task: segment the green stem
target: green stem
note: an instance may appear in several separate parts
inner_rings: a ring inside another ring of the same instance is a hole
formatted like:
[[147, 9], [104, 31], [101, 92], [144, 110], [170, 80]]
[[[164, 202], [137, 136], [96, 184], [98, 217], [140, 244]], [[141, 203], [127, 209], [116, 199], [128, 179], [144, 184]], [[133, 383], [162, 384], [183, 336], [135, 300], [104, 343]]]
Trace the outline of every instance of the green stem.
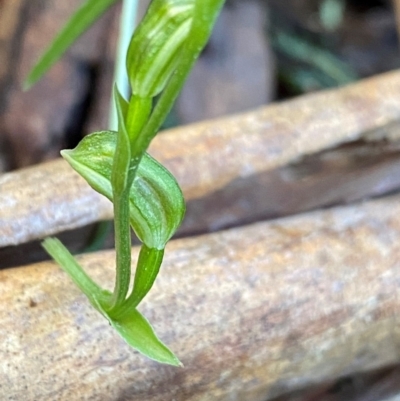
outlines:
[[112, 310], [124, 302], [129, 289], [131, 268], [131, 240], [129, 212], [129, 197], [130, 187], [133, 181], [130, 172], [130, 162], [131, 158], [129, 138], [126, 131], [121, 108], [117, 107], [119, 114], [119, 129], [115, 153], [113, 161], [111, 183], [112, 181], [114, 214], [115, 241], [116, 259], [116, 272], [115, 285], [111, 302], [108, 309]]
[[116, 271], [115, 286], [110, 307], [112, 309], [116, 308], [124, 302], [129, 290], [130, 279], [131, 275], [131, 234], [130, 227], [129, 204], [129, 189], [119, 194], [114, 194], [114, 220], [115, 238], [116, 260]]
[[131, 239], [129, 205], [130, 190], [134, 180], [139, 163], [139, 159], [134, 157], [131, 151], [134, 147], [136, 135], [142, 129], [144, 122], [149, 114], [151, 109], [151, 99], [132, 97], [124, 117], [124, 111], [119, 107], [119, 112], [120, 124], [117, 141], [116, 150], [113, 163], [112, 177], [113, 193], [115, 238], [116, 260], [116, 274], [115, 285], [110, 310], [117, 308], [124, 302], [129, 290], [131, 271]]
[[[138, 0], [124, 0], [121, 13], [121, 18], [117, 52], [116, 57], [114, 71], [114, 82], [121, 92], [121, 93], [124, 98], [128, 98], [130, 93], [129, 80], [126, 69], [125, 61], [130, 41], [134, 31], [136, 22], [139, 3]], [[109, 128], [114, 131], [118, 129], [118, 115], [113, 96], [111, 98], [109, 116]]]
[[[150, 99], [132, 97], [126, 116], [120, 107], [119, 112], [120, 124], [116, 152], [113, 165], [113, 192], [115, 227], [115, 242], [117, 258], [117, 268], [116, 281], [110, 311], [117, 312], [125, 300], [129, 289], [131, 270], [131, 242], [129, 218], [129, 192], [139, 163], [144, 153], [155, 136], [171, 109], [190, 72], [198, 57], [208, 40], [217, 16], [225, 0], [202, 0], [195, 3], [191, 30], [181, 54], [179, 65], [166, 86], [147, 122], [143, 119], [144, 111], [150, 112]], [[143, 116], [138, 120], [137, 115]]]

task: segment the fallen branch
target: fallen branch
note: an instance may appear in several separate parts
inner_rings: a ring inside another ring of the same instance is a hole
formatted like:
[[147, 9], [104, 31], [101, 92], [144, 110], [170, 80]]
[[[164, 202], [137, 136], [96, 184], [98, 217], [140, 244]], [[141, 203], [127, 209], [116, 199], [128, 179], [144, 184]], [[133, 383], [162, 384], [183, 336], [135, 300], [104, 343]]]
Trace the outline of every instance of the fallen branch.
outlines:
[[[382, 194], [398, 188], [400, 174], [397, 142], [400, 118], [400, 72], [392, 72], [342, 88], [301, 97], [284, 103], [276, 104], [248, 113], [171, 130], [158, 137], [151, 149], [151, 153], [171, 170], [180, 183], [189, 202], [186, 222], [181, 233], [205, 232], [273, 216], [280, 216], [320, 207]], [[0, 176], [0, 246], [15, 245], [111, 217], [111, 205], [97, 194], [61, 160]], [[337, 149], [347, 143], [357, 144], [356, 149]], [[375, 141], [372, 147], [368, 141]]]
[[[160, 366], [132, 352], [91, 307], [61, 270], [50, 262], [0, 272], [0, 336], [3, 340], [0, 349], [0, 398], [14, 400], [56, 399], [61, 401], [74, 399], [172, 401], [197, 401], [202, 399], [263, 401], [300, 387], [331, 380], [339, 376], [399, 362], [398, 326], [400, 267], [400, 196], [357, 205], [332, 209], [192, 238], [173, 241], [170, 245], [161, 276], [141, 311], [153, 321], [160, 336], [177, 354], [186, 366], [182, 369]], [[100, 283], [111, 282], [114, 252], [102, 252], [82, 257], [81, 262]]]

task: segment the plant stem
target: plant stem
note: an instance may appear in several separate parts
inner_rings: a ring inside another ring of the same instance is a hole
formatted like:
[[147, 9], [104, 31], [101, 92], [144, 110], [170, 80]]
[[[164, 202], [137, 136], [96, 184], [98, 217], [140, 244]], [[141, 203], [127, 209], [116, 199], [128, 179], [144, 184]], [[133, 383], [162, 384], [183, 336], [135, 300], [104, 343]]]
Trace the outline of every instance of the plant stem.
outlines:
[[[109, 306], [110, 310], [114, 309], [124, 302], [129, 289], [131, 270], [131, 241], [129, 207], [129, 198], [130, 188], [133, 182], [134, 172], [130, 175], [130, 167], [131, 163], [129, 138], [126, 132], [126, 128], [124, 122], [120, 116], [120, 123], [112, 169], [112, 186], [113, 194], [114, 216], [115, 239], [116, 261], [116, 272], [115, 285], [111, 303]], [[117, 109], [121, 114], [121, 108]]]
[[126, 189], [119, 194], [114, 194], [114, 222], [115, 236], [116, 264], [117, 268], [116, 271], [115, 286], [110, 307], [113, 309], [117, 307], [123, 303], [128, 293], [131, 273], [131, 236], [130, 227], [129, 204], [129, 189]]
[[[121, 18], [118, 45], [115, 63], [114, 74], [114, 80], [121, 93], [124, 98], [128, 98], [130, 90], [128, 77], [125, 64], [126, 56], [130, 41], [134, 31], [137, 17], [138, 5], [138, 0], [124, 0], [121, 13]], [[109, 129], [116, 131], [118, 128], [118, 118], [113, 95], [111, 98], [109, 116]]]
[[[109, 312], [117, 312], [125, 302], [129, 289], [131, 270], [131, 240], [129, 216], [129, 193], [140, 160], [170, 111], [185, 81], [203, 48], [207, 42], [216, 18], [225, 0], [202, 0], [195, 3], [191, 31], [181, 54], [179, 65], [166, 86], [147, 122], [143, 117], [149, 115], [151, 100], [132, 97], [126, 116], [120, 108], [120, 125], [116, 152], [113, 165], [113, 195], [114, 207], [116, 260], [117, 270], [115, 287]], [[136, 303], [130, 298], [130, 304]]]
[[132, 149], [134, 149], [136, 135], [140, 132], [151, 110], [151, 99], [132, 97], [125, 114], [123, 110], [119, 109], [120, 117], [120, 122], [116, 150], [113, 165], [112, 178], [113, 192], [115, 237], [116, 261], [116, 278], [114, 291], [110, 307], [110, 311], [116, 309], [124, 302], [129, 290], [130, 279], [131, 275], [131, 239], [129, 205], [130, 190], [134, 180], [140, 159], [132, 156]]

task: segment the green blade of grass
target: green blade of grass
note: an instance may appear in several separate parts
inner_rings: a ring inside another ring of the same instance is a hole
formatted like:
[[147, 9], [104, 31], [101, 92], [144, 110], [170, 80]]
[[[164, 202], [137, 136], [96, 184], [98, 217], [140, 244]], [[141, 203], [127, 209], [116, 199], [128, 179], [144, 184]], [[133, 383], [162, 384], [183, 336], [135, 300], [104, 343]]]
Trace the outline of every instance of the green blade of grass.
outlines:
[[78, 37], [86, 31], [109, 7], [119, 0], [87, 0], [72, 16], [42, 56], [29, 73], [23, 85], [25, 91], [36, 83], [64, 53]]

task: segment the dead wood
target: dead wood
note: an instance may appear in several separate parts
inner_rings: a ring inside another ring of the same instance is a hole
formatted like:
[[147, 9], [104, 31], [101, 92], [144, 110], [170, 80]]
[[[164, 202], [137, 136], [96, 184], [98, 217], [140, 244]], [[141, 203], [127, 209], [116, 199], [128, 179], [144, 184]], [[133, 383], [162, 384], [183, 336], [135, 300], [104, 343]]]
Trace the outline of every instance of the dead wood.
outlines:
[[[159, 334], [181, 358], [186, 367], [182, 369], [162, 366], [147, 360], [129, 349], [93, 309], [60, 269], [50, 262], [17, 269], [0, 271], [0, 328], [1, 348], [0, 393], [3, 399], [18, 400], [54, 399], [61, 400], [124, 400], [171, 401], [228, 400], [265, 401], [299, 387], [320, 383], [344, 375], [396, 363], [399, 359], [398, 287], [400, 282], [400, 200], [398, 196], [377, 201], [312, 213], [188, 239], [176, 240], [169, 244], [163, 272], [141, 310], [154, 324]], [[103, 252], [82, 257], [83, 266], [101, 283], [112, 283], [113, 277], [114, 252]]]
[[[183, 127], [165, 132], [156, 139], [151, 148], [151, 153], [169, 168], [177, 178], [189, 203], [187, 216], [181, 234], [209, 231], [270, 217], [276, 217], [324, 206], [342, 203], [384, 194], [399, 188], [399, 160], [398, 147], [400, 112], [400, 72], [393, 72], [342, 88], [305, 96], [286, 102], [272, 105], [247, 113]], [[63, 161], [59, 160], [5, 175], [0, 178], [0, 245], [5, 246], [24, 242], [112, 217], [111, 204], [95, 193]]]

